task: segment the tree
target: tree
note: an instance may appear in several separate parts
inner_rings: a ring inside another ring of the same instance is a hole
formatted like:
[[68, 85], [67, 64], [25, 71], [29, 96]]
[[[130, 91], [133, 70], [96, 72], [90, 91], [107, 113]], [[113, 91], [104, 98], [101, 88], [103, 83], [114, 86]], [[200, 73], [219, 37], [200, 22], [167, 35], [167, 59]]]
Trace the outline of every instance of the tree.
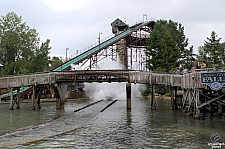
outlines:
[[59, 66], [63, 63], [61, 59], [55, 56], [54, 55], [50, 61], [50, 70], [51, 70]]
[[188, 39], [185, 37], [184, 32], [184, 27], [180, 24], [171, 20], [168, 21], [164, 20], [159, 20], [154, 27], [154, 29], [151, 33], [150, 37], [147, 41], [146, 53], [147, 59], [147, 65], [148, 69], [152, 70], [169, 71], [173, 71], [175, 67], [179, 66], [182, 62], [182, 60], [181, 62], [182, 56], [188, 50], [185, 48], [188, 44]]
[[220, 49], [221, 48], [220, 52], [221, 51], [220, 59], [221, 57], [221, 62], [223, 65], [224, 67], [225, 61], [225, 42], [224, 42], [219, 45], [221, 45]]
[[211, 37], [207, 37], [207, 41], [206, 39], [204, 43], [204, 46], [201, 47], [198, 52], [198, 58], [203, 58], [201, 59], [197, 59], [200, 60], [205, 60], [207, 65], [207, 66], [211, 67], [210, 66], [222, 64], [221, 59], [223, 59], [223, 54], [221, 50], [221, 46], [220, 42], [221, 38], [218, 38], [217, 40], [217, 36], [215, 32], [213, 31], [212, 30]]
[[8, 75], [18, 74], [30, 72], [43, 71], [44, 67], [48, 66], [47, 61], [47, 57], [49, 53], [48, 50], [50, 50], [49, 46], [50, 40], [48, 40], [39, 47], [40, 38], [38, 36], [36, 29], [33, 29], [28, 26], [27, 26], [25, 22], [22, 22], [22, 18], [21, 16], [17, 16], [15, 12], [11, 12], [7, 14], [5, 15], [7, 16], [1, 16], [0, 21], [0, 57], [1, 61], [4, 66], [3, 71], [2, 69], [3, 74]]
[[150, 84], [146, 84], [146, 88], [145, 89], [141, 91], [142, 96], [144, 96], [146, 98], [151, 92], [151, 88]]
[[45, 41], [47, 42], [42, 43], [39, 49], [35, 49], [35, 54], [33, 60], [32, 58], [32, 63], [30, 63], [30, 71], [33, 72], [40, 72], [47, 71], [49, 70], [50, 58], [49, 56], [48, 56], [50, 52], [48, 51], [52, 48], [50, 47], [49, 46], [50, 42], [49, 38], [48, 40]]
[[182, 60], [181, 60], [182, 62], [181, 66], [184, 67], [186, 67], [190, 70], [194, 65], [195, 58], [196, 54], [193, 53], [193, 46], [189, 47], [191, 48], [185, 50], [182, 55]]

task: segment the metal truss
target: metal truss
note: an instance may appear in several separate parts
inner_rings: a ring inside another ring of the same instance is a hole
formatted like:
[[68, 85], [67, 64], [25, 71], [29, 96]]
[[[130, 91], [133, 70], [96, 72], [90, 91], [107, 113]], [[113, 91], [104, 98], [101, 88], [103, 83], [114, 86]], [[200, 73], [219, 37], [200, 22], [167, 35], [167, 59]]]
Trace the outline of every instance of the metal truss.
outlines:
[[[147, 71], [146, 64], [146, 56], [145, 52], [147, 44], [147, 40], [150, 36], [150, 34], [153, 29], [154, 23], [156, 22], [152, 21], [149, 21], [151, 24], [144, 26], [136, 31], [115, 43], [105, 48], [98, 52], [93, 54], [87, 59], [80, 63], [79, 62], [78, 68], [87, 69], [98, 69], [100, 61], [101, 61], [106, 58], [109, 58], [115, 61], [119, 59], [121, 64], [124, 66], [122, 69], [132, 69], [144, 71]], [[100, 40], [99, 43], [100, 45]]]

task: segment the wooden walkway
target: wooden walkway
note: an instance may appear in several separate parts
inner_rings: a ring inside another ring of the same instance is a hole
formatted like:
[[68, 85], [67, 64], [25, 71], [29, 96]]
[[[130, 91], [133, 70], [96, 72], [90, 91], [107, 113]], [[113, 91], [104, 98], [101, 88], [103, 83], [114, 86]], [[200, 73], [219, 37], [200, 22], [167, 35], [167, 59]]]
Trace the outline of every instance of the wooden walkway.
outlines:
[[[51, 85], [55, 90], [57, 101], [56, 105], [58, 109], [63, 108], [64, 98], [65, 94], [67, 90], [67, 83], [73, 82], [77, 83], [92, 82], [96, 82], [100, 83], [105, 82], [111, 83], [112, 82], [126, 82], [127, 94], [127, 109], [131, 109], [131, 100], [130, 102], [131, 94], [131, 83], [138, 84], [148, 84], [152, 86], [152, 91], [151, 105], [152, 109], [156, 109], [155, 94], [155, 86], [160, 85], [169, 86], [171, 89], [171, 105], [173, 109], [181, 108], [185, 112], [189, 113], [189, 115], [193, 115], [198, 119], [203, 111], [216, 111], [221, 114], [225, 108], [224, 109], [225, 101], [225, 90], [223, 86], [225, 83], [225, 72], [207, 72], [199, 71], [194, 73], [190, 73], [183, 75], [179, 75], [162, 73], [146, 72], [129, 70], [81, 70], [79, 71], [66, 71], [21, 75], [16, 76], [0, 77], [0, 89], [11, 89], [10, 105], [12, 110], [15, 103], [19, 103], [19, 99], [18, 95], [23, 89], [25, 90], [32, 87], [33, 94], [32, 98], [33, 102], [33, 109], [40, 108], [40, 98], [41, 86], [46, 85]], [[177, 88], [182, 89], [182, 96], [178, 96], [177, 92]], [[19, 105], [16, 106], [19, 108]]]
[[204, 88], [206, 85], [200, 83], [200, 73], [202, 72], [191, 73], [183, 75], [166, 74], [160, 73], [145, 72], [137, 71], [115, 70], [93, 70], [89, 71], [85, 70], [83, 71], [74, 71], [56, 72], [44, 73], [32, 74], [12, 76], [4, 77], [0, 77], [0, 88], [11, 88], [29, 86], [35, 85], [54, 84], [60, 84], [68, 82], [100, 82], [98, 83], [105, 82], [124, 82], [144, 84], [152, 84], [156, 85], [159, 84], [167, 86], [177, 86], [183, 88]]

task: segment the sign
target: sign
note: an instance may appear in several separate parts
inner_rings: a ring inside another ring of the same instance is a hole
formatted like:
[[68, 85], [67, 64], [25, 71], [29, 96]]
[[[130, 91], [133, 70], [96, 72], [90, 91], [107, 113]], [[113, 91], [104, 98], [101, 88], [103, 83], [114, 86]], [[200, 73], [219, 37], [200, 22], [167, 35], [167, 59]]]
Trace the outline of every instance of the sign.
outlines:
[[201, 84], [207, 84], [212, 90], [217, 91], [221, 89], [225, 84], [225, 72], [204, 72], [203, 74], [202, 72], [200, 76]]
[[219, 134], [215, 133], [213, 133], [210, 138], [211, 142], [207, 144], [209, 145], [207, 146], [211, 146], [211, 148], [222, 148], [223, 145], [224, 147], [225, 143], [224, 144], [223, 140]]

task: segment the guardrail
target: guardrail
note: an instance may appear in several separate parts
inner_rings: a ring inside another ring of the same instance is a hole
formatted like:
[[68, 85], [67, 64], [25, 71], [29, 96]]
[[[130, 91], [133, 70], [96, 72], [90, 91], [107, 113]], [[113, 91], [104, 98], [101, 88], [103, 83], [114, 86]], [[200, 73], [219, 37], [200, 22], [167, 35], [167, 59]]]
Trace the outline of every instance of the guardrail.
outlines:
[[0, 77], [0, 88], [4, 88], [21, 87], [42, 84], [53, 84], [57, 82], [63, 81], [65, 82], [69, 80], [70, 81], [75, 81], [74, 76], [79, 75], [79, 77], [82, 77], [80, 81], [86, 82], [84, 81], [88, 79], [88, 82], [98, 82], [96, 80], [90, 79], [90, 77], [101, 78], [103, 83], [108, 81], [104, 79], [104, 75], [106, 77], [110, 76], [115, 78], [116, 75], [118, 75], [118, 81], [122, 80], [122, 82], [138, 83], [143, 84], [162, 84], [166, 86], [178, 86], [184, 88], [201, 88], [205, 87], [205, 85], [200, 83], [200, 76], [201, 72], [190, 73], [182, 75], [168, 74], [148, 72], [137, 71], [131, 70], [91, 70], [93, 71], [88, 70], [85, 70], [81, 71], [70, 71], [54, 72], [38, 74], [30, 74], [26, 75], [14, 76]]

